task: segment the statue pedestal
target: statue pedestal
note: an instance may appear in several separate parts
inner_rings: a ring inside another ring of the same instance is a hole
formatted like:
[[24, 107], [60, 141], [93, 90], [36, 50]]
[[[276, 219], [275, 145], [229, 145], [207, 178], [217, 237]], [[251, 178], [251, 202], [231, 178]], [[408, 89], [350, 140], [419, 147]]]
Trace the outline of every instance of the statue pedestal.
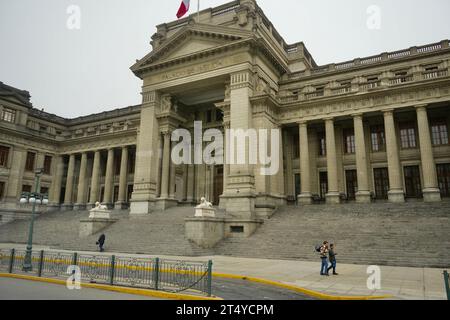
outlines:
[[216, 216], [216, 210], [213, 208], [200, 208], [198, 206], [195, 210], [195, 217], [200, 218], [198, 217], [202, 217], [215, 218]]
[[95, 209], [90, 210], [90, 214], [89, 219], [111, 219], [111, 211], [107, 210], [98, 209], [94, 208]]
[[80, 220], [79, 237], [82, 238], [90, 236], [95, 234], [110, 226], [112, 224], [118, 221], [118, 219], [111, 219], [111, 211], [101, 207], [97, 203], [97, 205], [94, 209], [90, 210], [90, 214], [88, 218]]

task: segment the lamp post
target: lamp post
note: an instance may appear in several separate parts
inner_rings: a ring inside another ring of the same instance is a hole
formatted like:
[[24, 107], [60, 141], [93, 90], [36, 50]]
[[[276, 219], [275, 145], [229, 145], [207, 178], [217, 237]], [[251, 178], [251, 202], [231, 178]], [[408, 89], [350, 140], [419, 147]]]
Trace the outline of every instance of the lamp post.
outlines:
[[32, 208], [31, 219], [29, 228], [28, 241], [23, 266], [23, 271], [28, 272], [32, 271], [32, 249], [33, 235], [35, 215], [36, 205], [42, 205], [40, 204], [47, 205], [48, 203], [48, 195], [43, 195], [39, 193], [40, 185], [40, 178], [43, 172], [43, 169], [37, 169], [35, 172], [35, 193], [23, 193], [19, 202], [22, 204], [32, 203]]

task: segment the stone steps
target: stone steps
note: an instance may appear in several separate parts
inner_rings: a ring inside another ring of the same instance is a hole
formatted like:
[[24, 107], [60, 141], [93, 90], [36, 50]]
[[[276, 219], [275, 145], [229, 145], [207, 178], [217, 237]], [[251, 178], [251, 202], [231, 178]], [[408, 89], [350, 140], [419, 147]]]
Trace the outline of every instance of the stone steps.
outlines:
[[[337, 206], [324, 206], [326, 205], [281, 208], [271, 219], [266, 220], [263, 226], [250, 238], [230, 238], [223, 241], [213, 250], [204, 250], [189, 242], [184, 235], [184, 219], [193, 215], [193, 209], [188, 207], [172, 208], [165, 212], [157, 212], [141, 217], [129, 217], [126, 212], [114, 212], [114, 216], [121, 219], [103, 232], [107, 235], [106, 246], [107, 251], [130, 253], [141, 253], [159, 255], [194, 256], [224, 255], [257, 258], [280, 259], [298, 259], [319, 262], [318, 254], [314, 251], [314, 246], [326, 239], [337, 244], [338, 261], [342, 263], [369, 264], [420, 267], [450, 267], [450, 260], [446, 251], [450, 246], [450, 202], [446, 201], [439, 204], [409, 203], [399, 205], [380, 203], [368, 205], [348, 204]], [[60, 212], [43, 214], [36, 220], [34, 243], [56, 248], [74, 250], [97, 250], [95, 243], [99, 234], [83, 239], [78, 238], [79, 219], [89, 216], [86, 212]], [[16, 221], [0, 227], [0, 242], [26, 243], [29, 221]]]

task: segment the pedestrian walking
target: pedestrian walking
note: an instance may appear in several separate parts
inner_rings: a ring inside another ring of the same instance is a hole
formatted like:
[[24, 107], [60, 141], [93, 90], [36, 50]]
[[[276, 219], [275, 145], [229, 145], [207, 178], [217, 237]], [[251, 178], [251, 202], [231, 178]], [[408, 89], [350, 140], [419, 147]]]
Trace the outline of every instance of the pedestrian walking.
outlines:
[[333, 275], [338, 275], [338, 273], [336, 273], [336, 263], [337, 265], [336, 257], [337, 253], [336, 252], [335, 245], [333, 244], [331, 244], [330, 247], [328, 254], [329, 254], [329, 261], [331, 264], [331, 266], [327, 269], [327, 273], [329, 273], [330, 270], [333, 269]]
[[106, 237], [103, 233], [99, 238], [97, 242], [95, 243], [99, 246], [99, 250], [100, 252], [104, 252], [104, 245], [106, 238]]
[[328, 276], [328, 254], [329, 250], [328, 247], [328, 243], [329, 242], [325, 241], [324, 242], [320, 249], [321, 267], [320, 275], [323, 276]]

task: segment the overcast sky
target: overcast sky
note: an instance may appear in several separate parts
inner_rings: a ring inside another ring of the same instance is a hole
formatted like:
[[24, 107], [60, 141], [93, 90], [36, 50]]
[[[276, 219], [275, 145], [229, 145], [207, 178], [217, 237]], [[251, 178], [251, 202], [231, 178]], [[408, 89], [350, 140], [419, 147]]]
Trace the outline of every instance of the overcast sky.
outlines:
[[[156, 25], [173, 20], [181, 0], [0, 0], [0, 81], [31, 92], [33, 105], [64, 117], [75, 117], [141, 103], [140, 91], [141, 83], [128, 68], [152, 49], [148, 43]], [[303, 41], [319, 65], [337, 62], [439, 41], [450, 38], [450, 0], [268, 0], [258, 0], [259, 4], [288, 43]], [[77, 5], [81, 10], [81, 30], [71, 30], [67, 28], [67, 8], [71, 5]], [[202, 9], [226, 3], [222, 0], [200, 0]], [[196, 0], [192, 0], [191, 12], [196, 10]], [[377, 9], [381, 12], [378, 26]]]

